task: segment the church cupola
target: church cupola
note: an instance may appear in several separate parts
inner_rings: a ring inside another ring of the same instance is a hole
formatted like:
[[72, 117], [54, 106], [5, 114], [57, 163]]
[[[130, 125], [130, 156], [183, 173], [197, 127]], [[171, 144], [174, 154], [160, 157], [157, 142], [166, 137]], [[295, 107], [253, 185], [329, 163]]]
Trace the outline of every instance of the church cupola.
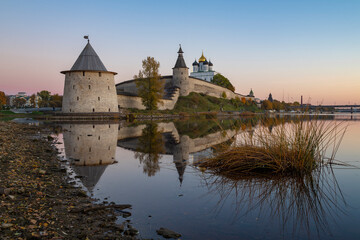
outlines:
[[193, 72], [198, 72], [199, 63], [196, 61], [196, 58], [193, 64], [192, 63], [193, 68]]
[[202, 62], [203, 66], [203, 71], [205, 72], [209, 70], [209, 64], [207, 60], [206, 61], [206, 58], [204, 62]]
[[213, 71], [213, 64], [209, 59], [209, 71]]

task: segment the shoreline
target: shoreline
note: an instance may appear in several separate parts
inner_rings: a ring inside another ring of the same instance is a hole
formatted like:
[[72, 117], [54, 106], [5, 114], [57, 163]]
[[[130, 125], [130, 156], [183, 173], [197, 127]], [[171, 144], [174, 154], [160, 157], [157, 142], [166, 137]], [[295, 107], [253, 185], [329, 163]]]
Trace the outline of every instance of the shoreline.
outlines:
[[0, 169], [2, 173], [0, 177], [0, 195], [1, 199], [0, 216], [0, 239], [134, 239], [139, 232], [131, 226], [130, 219], [120, 224], [116, 222], [119, 217], [129, 213], [121, 210], [128, 210], [132, 206], [127, 204], [121, 205], [98, 203], [88, 196], [86, 192], [73, 185], [67, 174], [66, 169], [62, 168], [57, 156], [57, 151], [54, 139], [50, 136], [52, 132], [49, 128], [42, 129], [41, 127], [9, 122], [0, 122]]

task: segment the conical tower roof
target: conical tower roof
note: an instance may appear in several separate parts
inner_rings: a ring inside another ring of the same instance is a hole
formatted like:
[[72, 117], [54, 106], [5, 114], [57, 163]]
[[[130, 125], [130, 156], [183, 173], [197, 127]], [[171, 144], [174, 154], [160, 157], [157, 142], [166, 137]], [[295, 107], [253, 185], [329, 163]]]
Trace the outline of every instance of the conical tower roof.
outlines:
[[178, 52], [178, 57], [175, 65], [174, 68], [187, 68], [185, 61], [183, 57], [183, 52], [181, 48], [181, 44]]
[[104, 65], [95, 51], [92, 47], [89, 41], [79, 56], [74, 64], [71, 69], [71, 71], [84, 71], [88, 70], [93, 71], [107, 71], [106, 67]]
[[[74, 71], [89, 71], [110, 72], [106, 68], [97, 54], [89, 42], [88, 42], [85, 47], [82, 51], [79, 56], [70, 70], [61, 72], [62, 73], [64, 73]], [[112, 72], [111, 73], [117, 74], [118, 73]]]

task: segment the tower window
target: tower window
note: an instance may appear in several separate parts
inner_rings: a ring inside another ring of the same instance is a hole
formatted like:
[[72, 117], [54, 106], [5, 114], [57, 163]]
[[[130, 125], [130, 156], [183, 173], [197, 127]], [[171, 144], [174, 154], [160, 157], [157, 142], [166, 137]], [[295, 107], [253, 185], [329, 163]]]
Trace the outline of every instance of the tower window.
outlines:
[[75, 85], [73, 85], [73, 89], [75, 89]]
[[83, 71], [83, 76], [85, 76], [85, 71]]
[[183, 75], [183, 72], [181, 72], [181, 75]]
[[91, 152], [91, 147], [89, 147], [89, 152]]
[[108, 90], [110, 90], [110, 87], [108, 85]]
[[98, 97], [98, 101], [100, 101], [100, 97]]
[[101, 77], [101, 72], [99, 72], [99, 77]]
[[98, 140], [100, 140], [100, 136], [99, 135]]
[[91, 89], [91, 85], [88, 85], [89, 89]]
[[110, 113], [110, 109], [109, 107], [109, 111]]
[[71, 108], [70, 111], [71, 113]]
[[77, 100], [79, 100], [79, 97], [77, 97]]
[[95, 112], [95, 109], [93, 107], [93, 112]]

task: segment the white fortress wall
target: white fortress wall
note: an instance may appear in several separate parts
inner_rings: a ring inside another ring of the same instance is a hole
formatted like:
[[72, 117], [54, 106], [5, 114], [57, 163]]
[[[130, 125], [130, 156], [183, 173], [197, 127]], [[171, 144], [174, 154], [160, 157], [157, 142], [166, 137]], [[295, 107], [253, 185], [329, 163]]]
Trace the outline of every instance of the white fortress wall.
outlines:
[[231, 99], [237, 97], [241, 98], [243, 97], [248, 100], [254, 100], [254, 97], [249, 97], [241, 94], [235, 93], [228, 89], [209, 82], [202, 80], [190, 77], [189, 78], [189, 91], [192, 92], [200, 93], [219, 98], [221, 98], [224, 91], [226, 93], [227, 99]]

